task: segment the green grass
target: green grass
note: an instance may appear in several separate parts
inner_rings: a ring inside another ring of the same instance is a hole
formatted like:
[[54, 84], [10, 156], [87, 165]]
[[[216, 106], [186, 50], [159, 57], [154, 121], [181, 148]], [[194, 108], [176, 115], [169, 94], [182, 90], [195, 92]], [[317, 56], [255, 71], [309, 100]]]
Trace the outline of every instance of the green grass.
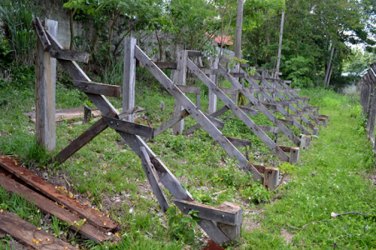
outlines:
[[[192, 136], [172, 136], [170, 131], [162, 134], [148, 144], [198, 201], [215, 205], [228, 201], [240, 204], [244, 211], [244, 225], [240, 241], [229, 249], [332, 248], [335, 244], [341, 249], [372, 248], [376, 245], [372, 236], [375, 232], [375, 223], [362, 217], [349, 215], [330, 220], [330, 212], [358, 211], [369, 214], [375, 213], [375, 190], [367, 180], [367, 174], [373, 167], [373, 154], [364, 134], [363, 121], [356, 99], [339, 95], [329, 91], [313, 89], [304, 92], [312, 98], [312, 102], [322, 108], [322, 113], [330, 116], [329, 127], [320, 129], [320, 136], [307, 151], [302, 153], [300, 166], [283, 165], [282, 170], [292, 175], [291, 181], [274, 192], [268, 192], [259, 185], [251, 181], [251, 176], [237, 169], [235, 161], [228, 158], [225, 152], [203, 131], [198, 131]], [[139, 158], [125, 145], [114, 131], [108, 129], [60, 166], [45, 165], [49, 157], [61, 149], [93, 123], [84, 125], [67, 122], [59, 123], [57, 131], [58, 141], [56, 152], [46, 153], [34, 143], [34, 126], [23, 113], [31, 111], [34, 104], [33, 75], [26, 73], [23, 77], [14, 78], [12, 82], [2, 82], [0, 86], [0, 153], [16, 155], [29, 164], [48, 171], [50, 175], [65, 174], [76, 191], [88, 198], [98, 207], [109, 212], [122, 226], [120, 242], [115, 245], [107, 244], [99, 245], [68, 232], [65, 224], [55, 218], [42, 225], [40, 221], [42, 215], [37, 209], [18, 197], [10, 196], [0, 188], [0, 203], [3, 208], [14, 212], [38, 226], [43, 226], [63, 239], [88, 249], [180, 249], [190, 247], [197, 250], [200, 246], [200, 232], [192, 219], [172, 210], [166, 215], [161, 214], [144, 175]], [[155, 127], [168, 118], [173, 109], [174, 100], [145, 74], [142, 81], [137, 84], [137, 105], [146, 109], [146, 114], [137, 121], [144, 124], [150, 123]], [[262, 154], [262, 161], [279, 165], [279, 161], [272, 157], [265, 146], [241, 123], [227, 115], [224, 131], [226, 135], [247, 139], [253, 142], [250, 154]], [[81, 93], [60, 83], [67, 81], [63, 78], [57, 85], [57, 108], [69, 108], [91, 103]], [[293, 236], [291, 244], [287, 244], [281, 236], [281, 230], [287, 231]], [[256, 117], [256, 123], [268, 124], [264, 117]], [[249, 230], [250, 223], [262, 223], [254, 230]], [[111, 99], [118, 108], [121, 102], [117, 99]], [[193, 119], [187, 119], [187, 125], [194, 125]], [[166, 107], [160, 111], [161, 100]], [[205, 95], [202, 104], [208, 103]]]

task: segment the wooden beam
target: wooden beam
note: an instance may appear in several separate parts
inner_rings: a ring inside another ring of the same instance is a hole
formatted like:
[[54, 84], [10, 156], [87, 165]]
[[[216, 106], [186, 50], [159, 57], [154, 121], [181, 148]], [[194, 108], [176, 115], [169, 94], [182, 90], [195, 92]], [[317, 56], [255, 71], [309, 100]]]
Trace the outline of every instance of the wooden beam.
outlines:
[[[173, 83], [177, 86], [178, 86], [181, 91], [184, 92], [182, 88], [185, 88], [182, 86], [186, 85], [187, 66], [186, 65], [187, 58], [188, 56], [186, 51], [183, 50], [178, 53], [177, 57], [177, 75], [176, 82]], [[184, 120], [180, 120], [173, 128], [173, 133], [177, 135], [178, 134], [182, 134], [185, 125]], [[174, 115], [177, 117], [184, 108], [179, 102], [180, 101], [176, 98], [175, 97], [174, 111]]]
[[[56, 59], [52, 58], [49, 53], [45, 50], [45, 44], [43, 44], [41, 40], [37, 40], [37, 47], [36, 64], [35, 70], [36, 74], [36, 82], [35, 86], [36, 98], [36, 133], [37, 143], [48, 151], [53, 151], [56, 146], [56, 131], [55, 112], [56, 106], [55, 102], [56, 96]], [[47, 28], [52, 35], [56, 36], [58, 23], [52, 20], [47, 20], [46, 23]], [[39, 19], [35, 19], [38, 27], [41, 25]], [[43, 32], [43, 38], [45, 35]], [[42, 30], [44, 32], [43, 27]]]
[[107, 122], [102, 118], [96, 122], [88, 129], [78, 137], [75, 139], [67, 146], [56, 155], [53, 159], [53, 161], [58, 162], [56, 163], [61, 164], [64, 162], [71, 156], [80, 149], [92, 140], [99, 134], [103, 131], [108, 127]]
[[140, 148], [141, 154], [141, 159], [143, 168], [148, 180], [153, 192], [156, 197], [163, 212], [166, 212], [169, 206], [167, 200], [158, 183], [157, 173], [155, 171], [154, 167], [150, 161], [150, 157], [145, 148], [146, 147], [142, 147]]
[[231, 137], [229, 137], [227, 136], [226, 138], [237, 147], [242, 147], [251, 146], [252, 144], [252, 142], [248, 140], [235, 138]]
[[81, 81], [74, 81], [74, 84], [77, 88], [86, 93], [95, 94], [113, 97], [120, 97], [121, 95], [121, 90], [119, 86], [106, 84], [93, 82]]
[[46, 34], [43, 26], [39, 18], [37, 16], [33, 21], [33, 23], [36, 33], [38, 37], [38, 41], [41, 45], [43, 49], [43, 51], [47, 51], [51, 48], [51, 44]]
[[168, 129], [172, 127], [176, 124], [181, 120], [190, 115], [189, 114], [186, 110], [184, 110], [178, 115], [180, 116], [174, 116], [169, 120], [160, 125], [161, 126], [154, 130], [154, 136], [156, 136], [162, 133]]
[[[129, 112], [133, 110], [135, 106], [135, 92], [136, 72], [136, 68], [135, 49], [137, 41], [134, 37], [127, 37], [124, 42], [124, 60], [123, 83], [123, 93], [122, 108], [123, 112]], [[134, 121], [134, 114], [130, 113], [123, 118], [127, 121], [132, 122]]]
[[153, 138], [154, 136], [154, 129], [149, 127], [138, 124], [132, 122], [124, 121], [119, 119], [108, 117], [103, 117], [103, 119], [107, 122], [108, 126], [118, 131], [141, 136], [147, 138]]
[[175, 62], [166, 62], [154, 61], [155, 64], [161, 69], [177, 69], [177, 63]]
[[0, 227], [2, 231], [18, 241], [33, 249], [48, 250], [56, 249], [57, 250], [77, 250], [77, 248], [51, 235], [29, 223], [23, 220], [16, 215], [12, 213], [2, 211], [0, 214]]
[[[214, 113], [217, 109], [217, 97], [209, 88], [208, 97], [208, 102], [209, 100], [208, 108], [208, 112], [210, 113]], [[209, 75], [210, 79], [216, 84], [218, 84], [217, 74], [213, 72], [216, 71], [217, 71], [219, 63], [219, 56], [215, 56], [213, 60], [212, 58], [211, 72], [212, 71]]]
[[[95, 241], [96, 242], [101, 242], [112, 239], [112, 235], [107, 235], [107, 232], [99, 229], [94, 226], [93, 225], [82, 220], [83, 219], [75, 214], [63, 208], [54, 202], [47, 198], [41, 195], [29, 188], [21, 184], [0, 172], [0, 184], [3, 188], [9, 192], [14, 193], [20, 196], [26, 200], [34, 204], [46, 213], [48, 213], [55, 216], [59, 219], [64, 221], [68, 223], [71, 228], [79, 232], [86, 237]], [[82, 225], [77, 223], [79, 223], [82, 221]]]
[[[244, 170], [252, 171], [254, 179], [258, 180], [262, 179], [262, 177], [255, 168], [254, 169], [245, 156], [218, 130], [208, 117], [203, 114], [184, 94], [150, 59], [137, 45], [135, 54], [137, 59], [144, 65], [161, 84], [172, 95], [179, 100], [180, 104], [187, 110], [198, 123], [200, 123], [201, 127], [207, 131], [212, 138], [220, 144], [231, 157], [235, 157], [239, 162], [239, 167]], [[188, 62], [190, 61], [188, 58]]]
[[242, 222], [242, 210], [239, 206], [235, 206], [223, 208], [218, 208], [198, 203], [194, 201], [174, 200], [174, 202], [179, 208], [183, 213], [187, 214], [190, 212], [197, 211], [196, 217], [204, 219], [231, 225], [240, 225]]
[[[247, 127], [251, 129], [253, 133], [261, 139], [271, 150], [274, 154], [278, 156], [281, 160], [286, 161], [290, 159], [263, 130], [259, 128], [257, 124], [245, 113], [220, 89], [189, 59], [188, 60], [188, 67], [191, 71], [194, 74], [209, 88], [213, 89], [218, 97], [220, 99], [224, 102], [226, 106], [228, 106], [231, 110]], [[229, 79], [233, 85], [234, 83], [234, 88], [241, 89], [242, 87], [236, 80], [227, 73], [225, 73], [225, 76], [229, 76], [228, 81]]]
[[81, 216], [88, 219], [93, 225], [110, 230], [116, 230], [119, 226], [115, 222], [108, 218], [105, 214], [98, 211], [87, 206], [82, 205], [76, 200], [65, 195], [60, 192], [52, 185], [41, 178], [25, 167], [21, 167], [21, 164], [14, 159], [9, 157], [4, 156], [0, 156], [0, 167], [4, 169], [18, 178], [31, 187], [47, 197], [60, 204], [65, 206], [71, 210], [77, 212]]
[[69, 50], [58, 50], [52, 49], [49, 51], [51, 56], [59, 60], [68, 60], [86, 63], [88, 63], [90, 55], [89, 53], [84, 52], [80, 52]]

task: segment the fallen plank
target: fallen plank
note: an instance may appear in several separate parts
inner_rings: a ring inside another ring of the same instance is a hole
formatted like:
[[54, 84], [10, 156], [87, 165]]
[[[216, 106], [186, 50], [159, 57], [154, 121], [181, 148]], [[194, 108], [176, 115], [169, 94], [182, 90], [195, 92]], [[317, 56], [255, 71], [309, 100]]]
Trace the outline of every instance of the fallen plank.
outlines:
[[13, 238], [30, 247], [34, 249], [47, 250], [76, 250], [78, 249], [69, 244], [39, 229], [33, 225], [23, 220], [13, 213], [5, 212], [0, 212], [0, 227], [3, 232], [9, 235]]
[[109, 124], [107, 125], [117, 131], [124, 132], [141, 136], [147, 138], [153, 138], [154, 136], [154, 130], [153, 128], [138, 124], [114, 118], [107, 117], [103, 117], [103, 119]]
[[86, 218], [90, 222], [94, 225], [110, 230], [116, 230], [119, 225], [110, 219], [103, 213], [99, 211], [93, 209], [87, 206], [82, 205], [76, 200], [68, 196], [64, 193], [59, 192], [55, 187], [38, 176], [31, 171], [21, 166], [19, 162], [12, 158], [4, 156], [0, 156], [0, 167], [1, 167], [21, 180], [34, 189], [38, 190], [41, 193], [51, 199], [65, 206], [71, 210], [76, 212], [80, 215]]
[[53, 215], [62, 220], [68, 223], [72, 229], [77, 231], [86, 237], [95, 241], [96, 242], [101, 242], [113, 239], [112, 234], [104, 231], [96, 227], [89, 223], [84, 219], [75, 214], [60, 206], [56, 203], [43, 196], [29, 188], [21, 184], [14, 179], [9, 176], [5, 175], [4, 173], [0, 173], [0, 184], [3, 188], [9, 192], [14, 193], [20, 196], [26, 200], [34, 204], [46, 213]]
[[187, 214], [192, 211], [196, 211], [199, 212], [195, 215], [199, 218], [219, 222], [230, 225], [240, 225], [242, 222], [242, 209], [238, 206], [233, 205], [231, 206], [224, 206], [216, 208], [216, 207], [206, 205], [198, 203], [194, 201], [174, 200], [174, 202], [179, 208], [182, 212]]
[[[62, 109], [56, 110], [55, 119], [56, 122], [71, 120], [76, 119], [83, 117], [84, 117], [84, 108], [75, 108], [71, 109]], [[36, 122], [35, 113], [36, 112], [28, 112], [30, 113], [25, 113], [30, 119], [31, 121], [35, 123]], [[98, 110], [92, 110], [92, 117], [99, 117], [101, 114], [102, 113]]]

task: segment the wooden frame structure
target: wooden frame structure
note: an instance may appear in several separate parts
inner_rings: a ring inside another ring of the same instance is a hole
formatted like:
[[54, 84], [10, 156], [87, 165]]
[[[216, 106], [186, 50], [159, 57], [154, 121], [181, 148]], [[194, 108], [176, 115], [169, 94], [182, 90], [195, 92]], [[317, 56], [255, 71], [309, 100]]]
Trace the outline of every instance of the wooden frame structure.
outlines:
[[376, 62], [369, 67], [369, 68], [362, 78], [359, 83], [360, 97], [360, 101], [364, 115], [367, 121], [366, 124], [366, 130], [368, 139], [372, 142], [373, 150], [376, 152], [376, 141], [375, 134], [374, 129], [375, 131], [376, 108]]
[[[188, 192], [171, 172], [146, 144], [145, 140], [153, 137], [168, 127], [174, 124], [174, 120], [167, 122], [158, 129], [155, 129], [134, 123], [132, 114], [134, 110], [135, 59], [147, 68], [168, 92], [180, 100], [184, 109], [180, 114], [182, 118], [189, 114], [197, 118], [200, 125], [208, 129], [213, 137], [225, 146], [228, 152], [231, 152], [233, 156], [241, 153], [220, 132], [206, 115], [201, 112], [198, 107], [187, 98], [181, 89], [170, 80], [150, 59], [136, 44], [135, 40], [131, 38], [125, 41], [125, 55], [123, 97], [123, 113], [119, 113], [107, 99], [105, 95], [118, 96], [120, 92], [119, 87], [92, 82], [74, 59], [83, 58], [80, 52], [65, 51], [52, 33], [45, 28], [37, 17], [34, 21], [34, 25], [38, 38], [37, 52], [44, 56], [37, 59], [37, 65], [44, 63], [46, 58], [50, 59], [55, 56], [62, 68], [72, 78], [74, 86], [83, 91], [97, 108], [101, 111], [102, 117], [89, 128], [55, 156], [54, 160], [58, 163], [62, 163], [103, 131], [109, 127], [115, 130], [123, 138], [125, 143], [138, 155], [141, 160], [143, 168], [153, 192], [157, 199], [162, 210], [166, 211], [169, 205], [160, 185], [164, 186], [172, 195], [173, 201], [183, 213], [188, 213], [192, 210], [197, 211], [198, 223], [210, 238], [218, 244], [222, 244], [235, 240], [239, 237], [242, 220], [242, 209], [234, 204], [226, 203], [218, 207], [207, 206], [196, 202]], [[45, 91], [47, 84], [51, 91], [36, 99], [37, 105], [45, 101], [54, 90], [50, 82], [45, 83], [43, 76], [50, 74], [50, 67], [37, 67], [37, 77], [36, 88]], [[246, 169], [251, 168], [244, 157], [242, 167]], [[37, 118], [51, 122], [48, 118], [39, 116], [37, 111]], [[55, 55], [64, 55], [63, 59]], [[42, 140], [41, 145], [47, 146]], [[261, 178], [260, 174], [254, 176]]]

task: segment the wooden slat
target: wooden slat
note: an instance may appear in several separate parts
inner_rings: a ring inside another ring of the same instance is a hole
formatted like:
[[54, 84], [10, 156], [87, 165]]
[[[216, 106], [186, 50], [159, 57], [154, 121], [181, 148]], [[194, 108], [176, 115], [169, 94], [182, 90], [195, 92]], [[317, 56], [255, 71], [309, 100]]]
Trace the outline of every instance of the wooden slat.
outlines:
[[124, 132], [141, 136], [147, 138], [153, 138], [154, 136], [154, 129], [149, 127], [138, 124], [132, 122], [124, 121], [119, 119], [107, 117], [103, 117], [103, 119], [107, 122], [108, 126], [118, 131]]
[[230, 225], [240, 225], [242, 222], [242, 210], [239, 206], [235, 206], [223, 208], [218, 208], [211, 206], [201, 204], [194, 201], [174, 200], [174, 202], [179, 208], [183, 213], [187, 214], [192, 211], [197, 211], [196, 216], [203, 219], [224, 223]]
[[68, 60], [86, 63], [88, 63], [90, 55], [89, 53], [84, 52], [80, 52], [69, 50], [60, 50], [52, 49], [48, 52], [50, 52], [51, 56], [59, 60]]
[[78, 249], [69, 244], [49, 234], [44, 231], [39, 229], [33, 225], [23, 220], [16, 215], [12, 213], [6, 212], [0, 212], [0, 229], [7, 234], [11, 236], [22, 243], [33, 249], [48, 250], [76, 250]]
[[102, 118], [96, 122], [88, 129], [78, 137], [75, 139], [67, 146], [56, 155], [53, 160], [58, 163], [61, 164], [67, 160], [67, 159], [84, 146], [92, 140], [103, 131], [108, 127], [107, 122]]
[[189, 114], [186, 110], [184, 110], [177, 116], [176, 116], [173, 117], [169, 120], [160, 125], [160, 127], [156, 128], [154, 132], [154, 136], [156, 136], [162, 133], [168, 129], [172, 127], [176, 124], [181, 120], [190, 115]]
[[36, 33], [42, 46], [44, 51], [48, 51], [51, 47], [51, 44], [46, 34], [43, 26], [39, 18], [35, 18], [33, 21], [33, 24], [36, 31]]
[[251, 146], [252, 145], [251, 141], [243, 139], [240, 139], [226, 136], [228, 137], [225, 138], [230, 139], [228, 140], [236, 146], [239, 147]]
[[67, 196], [67, 195], [60, 192], [52, 185], [41, 178], [26, 168], [22, 167], [19, 162], [12, 158], [4, 156], [0, 156], [0, 167], [1, 167], [21, 180], [31, 187], [37, 190], [44, 195], [49, 198], [65, 206], [71, 210], [76, 212], [80, 215], [86, 218], [93, 224], [106, 229], [113, 230], [118, 229], [118, 224], [117, 224], [106, 216], [105, 214], [98, 211], [87, 206], [82, 205], [76, 200]]
[[120, 97], [121, 95], [121, 90], [119, 86], [93, 82], [81, 81], [74, 81], [74, 84], [77, 88], [86, 93], [102, 95], [112, 97]]
[[164, 62], [156, 61], [154, 62], [159, 68], [164, 69], [177, 69], [177, 63], [175, 62]]
[[[255, 168], [253, 168], [244, 155], [232, 144], [223, 135], [215, 126], [203, 112], [196, 107], [184, 94], [150, 59], [137, 45], [136, 47], [136, 57], [153, 75], [166, 89], [169, 93], [179, 100], [180, 104], [184, 107], [201, 126], [204, 129], [210, 134], [212, 138], [218, 142], [226, 151], [231, 157], [235, 157], [239, 162], [239, 168], [246, 170], [251, 170], [253, 174], [253, 177], [257, 180], [261, 179], [262, 177]], [[188, 65], [190, 60], [188, 58]]]
[[[64, 109], [60, 109], [56, 110], [55, 115], [55, 121], [58, 122], [70, 120], [74, 120], [75, 119], [84, 117], [84, 108], [82, 107], [80, 108]], [[24, 114], [30, 118], [31, 121], [35, 123], [36, 121], [36, 116], [35, 112], [29, 112]], [[101, 114], [101, 112], [97, 110], [92, 110], [92, 117], [99, 117]]]
[[9, 192], [15, 193], [23, 198], [28, 201], [34, 204], [46, 213], [51, 214], [64, 221], [68, 223], [72, 229], [79, 231], [84, 236], [97, 242], [102, 242], [107, 240], [111, 240], [112, 236], [107, 235], [107, 233], [95, 227], [91, 224], [86, 222], [82, 225], [78, 225], [82, 219], [75, 214], [61, 207], [54, 202], [25, 186], [10, 178], [10, 177], [0, 173], [0, 184], [3, 188]]
[[[230, 108], [233, 113], [249, 128], [251, 129], [253, 133], [259, 137], [271, 150], [274, 153], [283, 161], [289, 161], [289, 158], [262, 129], [260, 129], [254, 121], [248, 117], [246, 113], [245, 113], [220, 89], [189, 59], [188, 60], [188, 67], [191, 71], [194, 74], [209, 88], [213, 90], [218, 97], [220, 99], [224, 102], [226, 106]], [[233, 83], [238, 82], [233, 78], [229, 74], [225, 73], [224, 76], [229, 76], [228, 79]], [[236, 86], [234, 83], [234, 88], [241, 89], [243, 86]]]
[[159, 186], [157, 179], [157, 175], [153, 166], [150, 160], [150, 157], [145, 148], [146, 147], [142, 147], [140, 148], [141, 154], [141, 159], [144, 171], [146, 175], [151, 187], [153, 192], [156, 197], [163, 212], [166, 212], [169, 206], [166, 198], [162, 190]]
[[184, 93], [189, 93], [200, 94], [200, 88], [195, 86], [178, 85], [177, 85], [177, 88], [178, 86], [180, 90]]

